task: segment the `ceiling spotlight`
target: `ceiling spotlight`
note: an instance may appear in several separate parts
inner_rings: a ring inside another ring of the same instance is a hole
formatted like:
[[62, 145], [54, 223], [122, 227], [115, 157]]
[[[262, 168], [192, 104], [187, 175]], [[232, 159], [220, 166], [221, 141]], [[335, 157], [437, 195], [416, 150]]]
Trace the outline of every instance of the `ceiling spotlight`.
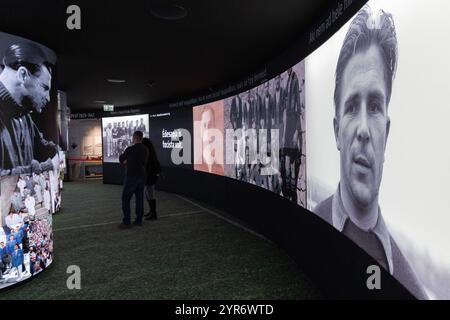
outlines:
[[107, 102], [103, 100], [102, 100], [95, 100], [94, 103], [101, 104], [103, 104]]
[[151, 7], [150, 10], [151, 13], [154, 17], [165, 20], [178, 20], [186, 17], [187, 15], [187, 11], [183, 6], [176, 4], [162, 4], [160, 5], [156, 5]]
[[111, 78], [106, 80], [111, 83], [124, 83], [127, 81], [123, 79], [119, 79]]

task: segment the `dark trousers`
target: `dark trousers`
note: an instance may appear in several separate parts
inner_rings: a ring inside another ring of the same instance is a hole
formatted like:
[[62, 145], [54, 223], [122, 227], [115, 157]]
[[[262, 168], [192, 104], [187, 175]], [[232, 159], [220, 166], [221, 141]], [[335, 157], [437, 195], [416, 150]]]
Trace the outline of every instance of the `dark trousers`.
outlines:
[[124, 180], [124, 186], [122, 196], [123, 224], [130, 224], [130, 211], [131, 213], [130, 204], [131, 199], [134, 193], [135, 194], [136, 200], [136, 222], [142, 222], [142, 218], [144, 211], [144, 177], [136, 177], [126, 176]]

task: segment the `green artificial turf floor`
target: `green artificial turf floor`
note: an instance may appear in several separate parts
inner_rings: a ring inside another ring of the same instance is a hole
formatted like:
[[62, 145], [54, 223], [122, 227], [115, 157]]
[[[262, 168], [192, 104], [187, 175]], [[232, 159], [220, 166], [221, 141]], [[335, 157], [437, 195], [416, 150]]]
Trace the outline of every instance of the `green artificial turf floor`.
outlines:
[[[222, 219], [201, 207], [176, 195], [157, 191], [159, 219], [155, 221], [145, 221], [143, 227], [134, 227], [126, 231], [116, 228], [121, 219], [121, 186], [105, 185], [100, 181], [66, 182], [62, 195], [63, 211], [53, 216], [54, 244], [54, 262], [48, 269], [30, 281], [0, 293], [0, 299], [319, 299], [323, 296], [296, 264], [277, 246]], [[69, 290], [66, 285], [68, 276], [67, 267], [75, 264], [81, 268], [81, 290]]]

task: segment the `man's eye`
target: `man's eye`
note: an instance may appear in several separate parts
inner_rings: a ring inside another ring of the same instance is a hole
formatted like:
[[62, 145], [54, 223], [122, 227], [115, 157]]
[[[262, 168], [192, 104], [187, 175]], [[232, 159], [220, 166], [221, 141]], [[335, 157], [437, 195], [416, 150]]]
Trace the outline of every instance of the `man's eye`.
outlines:
[[368, 111], [372, 113], [378, 112], [380, 110], [380, 106], [378, 102], [371, 102], [368, 107]]
[[356, 112], [357, 108], [356, 104], [354, 103], [348, 103], [346, 106], [346, 110], [345, 108], [346, 113], [351, 113], [351, 114]]

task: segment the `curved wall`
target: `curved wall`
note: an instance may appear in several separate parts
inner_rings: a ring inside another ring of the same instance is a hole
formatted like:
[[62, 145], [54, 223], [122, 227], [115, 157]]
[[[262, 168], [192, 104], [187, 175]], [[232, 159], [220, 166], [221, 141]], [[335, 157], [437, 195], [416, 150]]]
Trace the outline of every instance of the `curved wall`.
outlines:
[[[163, 166], [163, 176], [157, 185], [160, 189], [186, 195], [225, 210], [281, 246], [299, 263], [331, 298], [398, 298], [441, 299], [450, 298], [447, 255], [449, 202], [445, 183], [449, 170], [444, 169], [450, 160], [446, 145], [448, 110], [444, 107], [450, 87], [444, 76], [450, 71], [447, 57], [450, 53], [450, 47], [442, 41], [448, 34], [444, 9], [440, 10], [441, 18], [428, 23], [424, 17], [435, 16], [435, 7], [448, 8], [449, 4], [443, 0], [431, 5], [421, 0], [407, 1], [372, 0], [361, 10], [366, 1], [332, 1], [307, 34], [300, 35], [300, 40], [261, 71], [220, 91], [160, 106], [134, 108], [129, 114], [149, 113], [150, 138], [154, 143]], [[123, 172], [121, 166], [104, 163], [104, 183], [121, 183]], [[381, 269], [381, 289], [368, 289], [374, 280], [367, 268], [374, 265]]]
[[44, 270], [51, 264], [53, 257], [52, 213], [58, 212], [61, 205], [60, 184], [60, 168], [63, 162], [60, 144], [61, 128], [59, 118], [57, 92], [52, 74], [56, 61], [56, 54], [46, 47], [29, 40], [0, 32], [0, 58], [1, 62], [0, 83], [0, 126], [1, 144], [0, 149], [1, 193], [0, 264], [0, 289], [4, 288], [28, 279]]

